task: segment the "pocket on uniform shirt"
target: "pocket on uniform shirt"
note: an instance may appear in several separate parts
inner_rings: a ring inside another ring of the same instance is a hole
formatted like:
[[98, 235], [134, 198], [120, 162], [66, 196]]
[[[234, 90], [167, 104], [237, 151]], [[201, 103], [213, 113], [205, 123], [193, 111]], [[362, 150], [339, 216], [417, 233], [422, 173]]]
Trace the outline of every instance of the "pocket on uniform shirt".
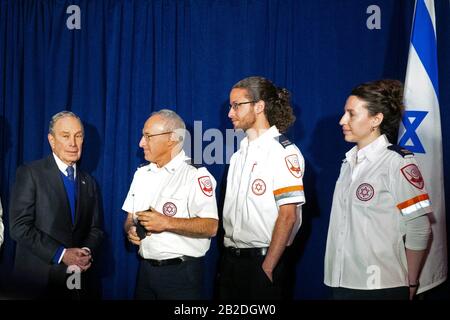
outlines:
[[187, 200], [187, 194], [185, 198], [180, 194], [176, 194], [169, 196], [165, 195], [161, 195], [158, 200], [158, 204], [155, 209], [160, 212], [167, 216], [174, 217], [187, 217], [188, 215], [186, 206]]
[[249, 195], [258, 198], [261, 196], [268, 194], [266, 193], [271, 193], [273, 192], [272, 187], [272, 182], [273, 176], [272, 178], [268, 176], [267, 177], [267, 173], [262, 171], [263, 170], [255, 170], [255, 171], [251, 173], [249, 183]]
[[379, 189], [375, 183], [371, 181], [362, 181], [354, 188], [349, 192], [352, 192], [351, 197], [353, 197], [353, 202], [355, 206], [363, 207], [365, 208], [373, 206], [373, 207], [377, 206], [377, 202], [379, 197]]

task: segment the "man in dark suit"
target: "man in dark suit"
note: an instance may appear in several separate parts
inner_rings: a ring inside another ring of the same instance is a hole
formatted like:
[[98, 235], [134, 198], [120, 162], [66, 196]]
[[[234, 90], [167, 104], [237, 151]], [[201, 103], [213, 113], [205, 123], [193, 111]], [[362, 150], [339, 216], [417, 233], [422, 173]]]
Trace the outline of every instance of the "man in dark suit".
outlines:
[[71, 112], [63, 111], [53, 116], [49, 126], [48, 138], [53, 154], [43, 159], [22, 166], [17, 169], [15, 182], [12, 192], [10, 206], [10, 235], [17, 242], [14, 272], [21, 297], [28, 298], [62, 298], [75, 299], [89, 297], [91, 265], [96, 252], [99, 248], [102, 239], [100, 199], [94, 178], [78, 169], [76, 162], [80, 159], [84, 135], [84, 130], [80, 118]]

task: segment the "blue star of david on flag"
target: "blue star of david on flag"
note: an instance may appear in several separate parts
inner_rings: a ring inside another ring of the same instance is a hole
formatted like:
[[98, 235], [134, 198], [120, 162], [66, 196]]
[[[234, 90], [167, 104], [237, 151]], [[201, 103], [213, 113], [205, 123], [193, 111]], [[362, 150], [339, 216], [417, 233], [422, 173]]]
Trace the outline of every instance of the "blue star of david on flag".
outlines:
[[[415, 153], [421, 153], [425, 154], [426, 152], [421, 142], [419, 137], [416, 132], [416, 131], [428, 113], [427, 111], [418, 111], [406, 110], [403, 116], [402, 121], [405, 128], [405, 132], [399, 141], [399, 145], [406, 148], [411, 151]], [[412, 144], [405, 144], [410, 140]], [[409, 120], [412, 119], [412, 121]]]

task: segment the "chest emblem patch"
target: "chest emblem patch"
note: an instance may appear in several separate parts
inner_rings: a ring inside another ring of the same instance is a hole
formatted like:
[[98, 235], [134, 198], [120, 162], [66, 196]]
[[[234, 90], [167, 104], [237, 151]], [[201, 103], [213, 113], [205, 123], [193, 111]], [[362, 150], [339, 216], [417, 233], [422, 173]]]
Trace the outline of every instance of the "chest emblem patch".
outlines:
[[302, 172], [300, 167], [299, 160], [297, 154], [293, 154], [286, 157], [285, 160], [287, 167], [291, 173], [291, 174], [295, 176], [293, 177], [300, 178], [302, 177]]
[[212, 182], [209, 176], [203, 176], [199, 178], [198, 177], [198, 181], [200, 188], [205, 195], [209, 197], [212, 197], [213, 193], [213, 189]]
[[259, 196], [265, 193], [266, 189], [266, 185], [264, 181], [260, 179], [255, 179], [252, 185], [252, 190], [255, 195]]
[[171, 202], [166, 202], [163, 206], [163, 210], [162, 210], [164, 215], [169, 216], [174, 216], [177, 212], [177, 208], [175, 204]]
[[367, 183], [362, 183], [364, 184], [359, 185], [356, 191], [356, 195], [359, 200], [364, 201], [369, 201], [374, 195], [374, 189], [371, 185]]
[[420, 171], [418, 167], [414, 164], [410, 164], [400, 169], [405, 178], [414, 186], [419, 189], [423, 189], [424, 185], [424, 181]]

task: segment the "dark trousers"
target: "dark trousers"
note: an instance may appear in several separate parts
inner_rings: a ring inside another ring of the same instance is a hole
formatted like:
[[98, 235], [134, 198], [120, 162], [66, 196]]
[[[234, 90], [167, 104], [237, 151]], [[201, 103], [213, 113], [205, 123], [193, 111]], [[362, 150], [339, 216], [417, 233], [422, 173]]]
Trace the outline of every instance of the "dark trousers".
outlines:
[[272, 283], [263, 270], [261, 266], [266, 256], [236, 256], [226, 250], [221, 259], [219, 274], [219, 299], [228, 300], [232, 299], [245, 300], [279, 300], [284, 298], [284, 285], [286, 273], [285, 258], [281, 258], [273, 273], [273, 281]]
[[67, 282], [69, 282], [73, 285], [75, 283], [68, 278], [74, 275], [72, 273], [67, 274], [65, 280], [64, 284], [58, 283], [49, 283], [45, 294], [42, 299], [57, 300], [101, 300], [101, 292], [100, 277], [94, 269], [90, 269], [80, 274], [80, 288], [75, 288], [69, 289], [67, 286]]
[[141, 258], [139, 269], [135, 293], [135, 298], [139, 300], [196, 300], [203, 299], [202, 288], [203, 290], [203, 277], [204, 259], [203, 257], [192, 260], [186, 261], [175, 265], [153, 266], [146, 260]]
[[336, 288], [332, 288], [332, 299], [335, 300], [409, 300], [409, 287], [400, 287], [384, 289], [368, 290], [361, 290], [338, 287]]
[[101, 290], [100, 277], [97, 270], [93, 267], [84, 272], [76, 274], [66, 272], [67, 268], [64, 264], [60, 264], [53, 266], [46, 281], [38, 276], [29, 273], [19, 269], [13, 271], [11, 287], [10, 291], [11, 295], [14, 299], [29, 300], [101, 300]]

